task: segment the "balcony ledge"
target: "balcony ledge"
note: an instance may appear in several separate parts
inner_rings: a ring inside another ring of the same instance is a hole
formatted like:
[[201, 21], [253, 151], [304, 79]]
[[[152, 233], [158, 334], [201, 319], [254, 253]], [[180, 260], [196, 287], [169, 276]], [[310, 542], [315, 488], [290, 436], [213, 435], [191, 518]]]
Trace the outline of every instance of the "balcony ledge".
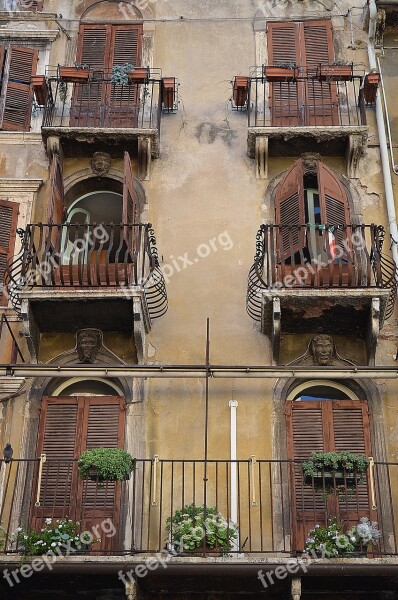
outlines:
[[368, 360], [368, 364], [374, 364], [376, 345], [380, 330], [383, 325], [390, 290], [385, 288], [342, 288], [292, 288], [273, 290], [262, 290], [261, 295], [261, 331], [270, 336], [273, 349], [273, 357], [276, 364], [279, 359], [280, 338], [282, 334], [306, 332], [326, 332], [332, 334], [346, 334], [349, 322], [353, 332], [360, 336], [365, 337]]
[[[249, 127], [247, 140], [249, 157], [256, 159], [256, 177], [265, 180], [268, 176], [268, 157], [273, 156], [296, 156], [306, 151], [319, 152], [324, 155], [346, 155], [347, 173], [349, 177], [355, 177], [359, 159], [366, 154], [368, 135], [368, 126], [307, 126], [277, 127], [265, 126], [263, 127]], [[294, 144], [290, 143], [294, 139]]]

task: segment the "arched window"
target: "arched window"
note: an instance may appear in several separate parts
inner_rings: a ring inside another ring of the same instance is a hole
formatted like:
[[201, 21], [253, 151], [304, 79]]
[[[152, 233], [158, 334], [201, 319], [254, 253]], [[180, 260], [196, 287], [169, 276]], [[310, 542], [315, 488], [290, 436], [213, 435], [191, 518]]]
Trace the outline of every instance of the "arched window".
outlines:
[[345, 386], [328, 382], [316, 381], [307, 385], [303, 384], [292, 391], [286, 404], [287, 436], [289, 457], [292, 461], [291, 479], [293, 520], [292, 525], [295, 548], [303, 550], [306, 537], [315, 524], [322, 525], [326, 524], [329, 518], [335, 516], [339, 522], [344, 521], [349, 527], [355, 524], [364, 516], [376, 518], [370, 502], [369, 481], [357, 482], [354, 489], [347, 489], [346, 482], [339, 482], [333, 493], [325, 494], [325, 486], [331, 483], [321, 478], [321, 482], [306, 481], [303, 475], [301, 461], [307, 460], [312, 452], [338, 452], [346, 450], [356, 454], [364, 454], [368, 457], [372, 454], [371, 449], [368, 404], [366, 400], [357, 399], [353, 393]]

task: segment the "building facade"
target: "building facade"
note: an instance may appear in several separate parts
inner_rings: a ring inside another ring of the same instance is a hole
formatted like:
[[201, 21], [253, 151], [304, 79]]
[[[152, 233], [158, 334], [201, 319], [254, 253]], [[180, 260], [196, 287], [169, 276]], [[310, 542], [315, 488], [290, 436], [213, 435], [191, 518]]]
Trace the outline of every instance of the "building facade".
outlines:
[[[396, 151], [397, 3], [347, 2], [225, 0], [217, 3], [173, 0], [118, 2], [111, 0], [2, 0], [0, 26], [0, 264], [2, 291], [0, 298], [0, 441], [5, 449], [0, 468], [0, 588], [4, 598], [33, 600], [43, 595], [70, 598], [198, 598], [387, 599], [397, 598], [398, 552], [396, 516], [398, 505], [398, 463], [396, 286], [398, 257]], [[130, 478], [114, 482], [79, 476], [78, 458], [84, 451], [98, 448], [126, 449], [135, 460]], [[307, 471], [312, 452], [321, 453], [323, 462]]]

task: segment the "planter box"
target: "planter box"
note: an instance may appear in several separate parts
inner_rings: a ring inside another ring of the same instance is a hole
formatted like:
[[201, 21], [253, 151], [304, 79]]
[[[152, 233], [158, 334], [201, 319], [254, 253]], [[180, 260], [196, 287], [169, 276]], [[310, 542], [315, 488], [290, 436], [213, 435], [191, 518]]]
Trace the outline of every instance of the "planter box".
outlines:
[[247, 105], [249, 86], [249, 77], [245, 76], [237, 76], [234, 78], [233, 89], [233, 101], [235, 106], [241, 108], [245, 107]]
[[375, 104], [377, 92], [380, 81], [380, 73], [369, 73], [365, 76], [364, 85], [364, 97], [367, 104]]
[[293, 81], [297, 75], [297, 71], [296, 67], [285, 67], [269, 66], [265, 65], [264, 68], [264, 76], [267, 81], [274, 82], [280, 82]]
[[32, 75], [31, 82], [37, 103], [42, 106], [46, 104], [48, 93], [47, 83], [44, 75]]
[[88, 82], [90, 73], [89, 69], [85, 69], [80, 67], [69, 67], [59, 66], [59, 75], [62, 80], [67, 82], [78, 83], [84, 83]]
[[174, 77], [166, 77], [162, 79], [162, 100], [163, 108], [167, 110], [173, 110], [175, 101], [176, 91], [176, 85], [175, 81], [176, 81]]
[[344, 475], [343, 471], [326, 471], [322, 472], [317, 472], [315, 476], [305, 476], [305, 485], [312, 485], [313, 482], [316, 487], [328, 486], [351, 484], [355, 484], [356, 480], [354, 473], [348, 472]]
[[[97, 469], [93, 468], [89, 470], [88, 474], [87, 479], [91, 481], [95, 481], [102, 482], [108, 481], [112, 482], [119, 481], [121, 480], [111, 479], [104, 479], [99, 477], [98, 474]], [[131, 474], [126, 474], [124, 478], [124, 480], [129, 480]]]
[[145, 67], [147, 68], [136, 68], [132, 71], [129, 72], [128, 75], [129, 82], [140, 84], [142, 84], [147, 83], [150, 75], [149, 67]]
[[352, 64], [348, 65], [319, 65], [317, 69], [317, 78], [321, 81], [351, 81], [353, 76], [353, 65]]

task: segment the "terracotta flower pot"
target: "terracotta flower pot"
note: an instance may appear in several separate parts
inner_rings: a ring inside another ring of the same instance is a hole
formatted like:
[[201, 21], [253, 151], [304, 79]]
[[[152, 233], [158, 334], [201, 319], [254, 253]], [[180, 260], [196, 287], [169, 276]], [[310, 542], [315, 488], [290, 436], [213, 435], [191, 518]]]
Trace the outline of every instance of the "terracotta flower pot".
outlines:
[[233, 89], [233, 101], [235, 106], [241, 108], [246, 106], [248, 97], [249, 83], [249, 77], [245, 76], [237, 76], [234, 78]]
[[149, 78], [150, 73], [149, 71], [149, 67], [144, 67], [146, 68], [136, 68], [128, 73], [128, 78], [130, 82], [139, 84], [143, 84], [147, 82]]
[[44, 75], [32, 75], [31, 82], [36, 99], [37, 103], [42, 106], [46, 104], [47, 99], [48, 91], [46, 80]]
[[59, 75], [62, 80], [66, 82], [79, 83], [83, 83], [88, 82], [90, 73], [89, 69], [81, 68], [83, 67], [71, 67], [59, 66]]
[[374, 104], [376, 101], [376, 97], [378, 88], [380, 81], [380, 73], [369, 73], [365, 76], [364, 85], [364, 97], [367, 104]]
[[351, 81], [353, 76], [353, 65], [319, 65], [317, 69], [317, 78], [321, 81]]
[[296, 67], [269, 66], [267, 64], [264, 68], [264, 76], [267, 81], [274, 82], [279, 82], [292, 81], [296, 78], [297, 74]]
[[162, 100], [163, 108], [168, 110], [172, 110], [174, 106], [175, 100], [175, 77], [166, 77], [162, 79]]

